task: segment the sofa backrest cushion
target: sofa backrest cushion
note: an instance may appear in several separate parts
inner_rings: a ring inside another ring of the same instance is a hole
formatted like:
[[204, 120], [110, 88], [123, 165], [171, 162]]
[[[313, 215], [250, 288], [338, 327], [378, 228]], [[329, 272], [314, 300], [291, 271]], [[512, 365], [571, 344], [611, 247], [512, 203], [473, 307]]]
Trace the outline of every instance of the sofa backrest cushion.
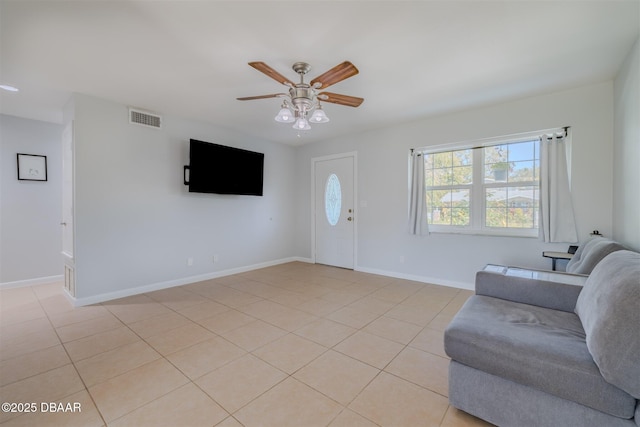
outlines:
[[574, 266], [579, 263], [582, 258], [583, 254], [589, 252], [591, 246], [592, 246], [600, 240], [596, 237], [589, 240], [580, 245], [579, 245], [572, 258], [567, 264], [567, 268]]
[[616, 251], [626, 249], [621, 244], [612, 240], [600, 237], [596, 237], [582, 244], [576, 252], [571, 260], [566, 264], [566, 272], [574, 274], [590, 274], [597, 264], [609, 254]]
[[587, 347], [605, 380], [640, 400], [640, 253], [624, 250], [609, 254], [594, 268], [578, 298], [575, 311], [581, 321], [586, 334]]

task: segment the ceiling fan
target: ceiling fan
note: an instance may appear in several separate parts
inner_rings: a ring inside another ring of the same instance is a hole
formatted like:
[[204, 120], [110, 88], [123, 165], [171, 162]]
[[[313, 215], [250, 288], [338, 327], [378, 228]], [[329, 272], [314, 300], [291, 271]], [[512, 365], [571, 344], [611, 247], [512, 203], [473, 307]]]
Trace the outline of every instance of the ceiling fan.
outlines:
[[[365, 99], [356, 97], [328, 92], [319, 92], [319, 91], [359, 73], [358, 69], [349, 61], [345, 61], [315, 78], [308, 83], [304, 83], [304, 76], [310, 71], [311, 66], [304, 62], [295, 62], [291, 68], [301, 77], [299, 83], [295, 83], [285, 77], [263, 62], [250, 62], [249, 65], [259, 71], [289, 88], [288, 93], [282, 93], [236, 98], [242, 101], [269, 98], [283, 98], [282, 108], [274, 120], [283, 123], [294, 123], [293, 128], [299, 130], [310, 130], [309, 122], [314, 123], [325, 123], [329, 121], [321, 106], [320, 101], [353, 107], [358, 107]], [[311, 117], [307, 117], [311, 112]]]

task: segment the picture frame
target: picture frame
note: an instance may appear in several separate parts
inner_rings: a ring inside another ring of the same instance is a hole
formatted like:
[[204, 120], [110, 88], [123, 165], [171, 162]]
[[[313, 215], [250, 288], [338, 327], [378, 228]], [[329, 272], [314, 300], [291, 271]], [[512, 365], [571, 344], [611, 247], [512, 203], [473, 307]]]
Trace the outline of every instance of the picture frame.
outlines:
[[47, 156], [41, 155], [26, 154], [22, 153], [17, 153], [17, 168], [18, 180], [25, 181], [48, 181], [47, 172]]

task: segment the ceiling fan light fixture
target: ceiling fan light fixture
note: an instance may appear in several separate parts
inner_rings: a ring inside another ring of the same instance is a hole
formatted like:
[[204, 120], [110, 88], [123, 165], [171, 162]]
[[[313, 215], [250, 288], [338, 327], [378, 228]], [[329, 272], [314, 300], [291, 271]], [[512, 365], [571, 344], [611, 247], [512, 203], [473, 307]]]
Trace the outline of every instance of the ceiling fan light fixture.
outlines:
[[308, 121], [303, 117], [299, 117], [295, 122], [293, 126], [294, 129], [299, 130], [310, 130], [311, 128]]
[[283, 105], [281, 109], [275, 118], [276, 121], [282, 123], [291, 123], [295, 121], [294, 115], [292, 111], [290, 109]]
[[310, 121], [314, 123], [325, 123], [331, 121], [322, 109], [320, 105], [318, 105], [318, 106], [315, 110], [310, 118]]
[[274, 119], [281, 123], [293, 123], [293, 129], [300, 131], [306, 131], [311, 129], [310, 123], [325, 123], [330, 121], [320, 104], [320, 100], [336, 104], [353, 107], [358, 107], [365, 99], [356, 97], [326, 92], [319, 92], [320, 88], [324, 89], [359, 73], [358, 69], [348, 61], [339, 64], [314, 79], [306, 84], [303, 77], [310, 71], [311, 66], [304, 62], [297, 62], [293, 64], [292, 68], [300, 77], [299, 83], [294, 83], [263, 62], [249, 62], [249, 65], [269, 77], [288, 87], [288, 93], [276, 93], [264, 95], [236, 98], [242, 101], [270, 98], [284, 98], [280, 110]]

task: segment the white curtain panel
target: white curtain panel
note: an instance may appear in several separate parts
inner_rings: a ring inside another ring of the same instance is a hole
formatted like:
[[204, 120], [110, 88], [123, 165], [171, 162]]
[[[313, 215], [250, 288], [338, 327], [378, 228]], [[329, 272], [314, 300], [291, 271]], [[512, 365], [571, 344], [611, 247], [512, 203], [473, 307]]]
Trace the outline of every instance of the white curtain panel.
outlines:
[[565, 138], [554, 135], [550, 137], [545, 136], [541, 138], [541, 192], [540, 198], [541, 210], [541, 225], [545, 242], [562, 242], [573, 243], [578, 242], [568, 176]]
[[410, 234], [417, 235], [423, 235], [428, 234], [427, 211], [425, 201], [425, 184], [424, 169], [425, 169], [423, 153], [416, 150], [412, 152], [411, 165], [411, 176], [409, 217], [408, 230]]

